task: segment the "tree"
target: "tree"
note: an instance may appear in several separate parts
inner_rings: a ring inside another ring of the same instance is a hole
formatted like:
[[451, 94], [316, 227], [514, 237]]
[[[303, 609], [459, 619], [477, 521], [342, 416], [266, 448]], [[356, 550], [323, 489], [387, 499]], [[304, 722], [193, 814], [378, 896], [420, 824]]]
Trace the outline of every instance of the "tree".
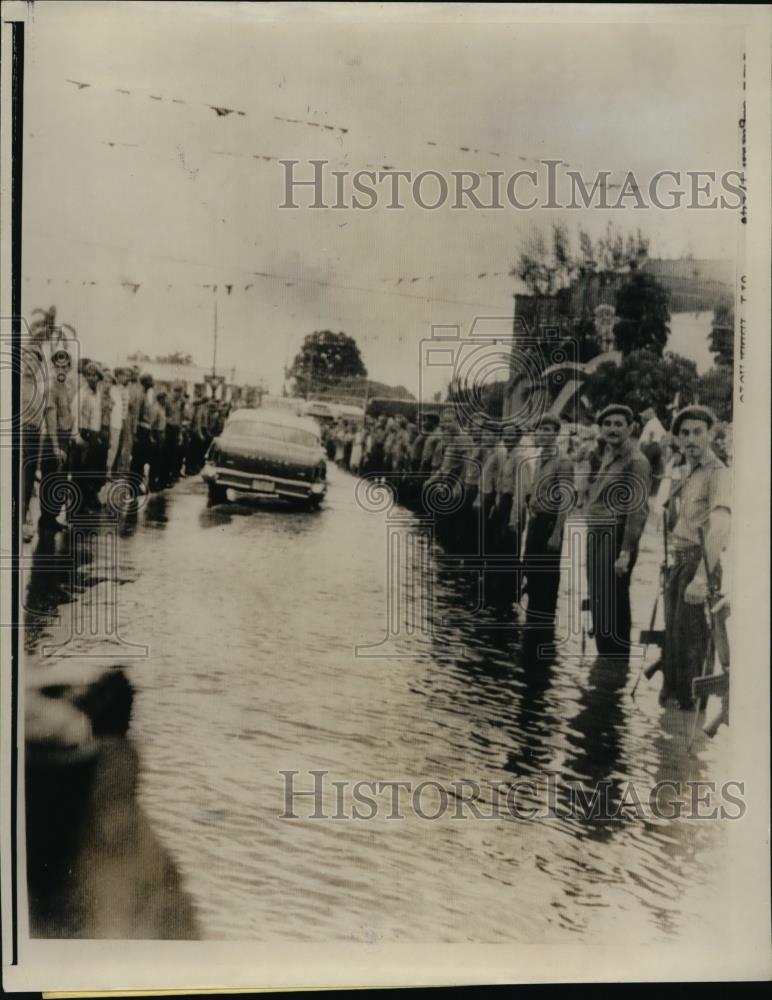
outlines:
[[150, 362], [151, 360], [150, 356], [140, 351], [136, 351], [132, 354], [127, 356], [127, 361], [138, 362]]
[[[176, 351], [168, 355], [157, 355], [155, 359], [156, 363], [160, 363], [172, 365], [187, 366], [192, 366], [194, 363], [192, 355]], [[148, 357], [142, 360], [150, 360]]]
[[326, 330], [307, 335], [300, 350], [287, 371], [286, 378], [294, 380], [294, 395], [299, 396], [306, 396], [313, 392], [323, 391], [353, 378], [368, 376], [356, 340], [342, 332], [336, 333]]
[[57, 340], [75, 339], [77, 335], [76, 330], [68, 324], [57, 325], [56, 321], [57, 313], [56, 307], [53, 305], [46, 310], [38, 308], [32, 311], [32, 316], [37, 317], [30, 325], [30, 335], [32, 340], [39, 343], [54, 340], [55, 334]]
[[709, 336], [710, 351], [714, 356], [716, 366], [734, 368], [734, 344], [735, 334], [734, 303], [731, 298], [727, 297], [717, 303], [714, 313], [712, 327]]
[[605, 362], [589, 375], [584, 384], [583, 393], [596, 411], [612, 403], [623, 403], [629, 406], [637, 416], [650, 405], [665, 425], [669, 425], [671, 413], [669, 409], [677, 392], [681, 406], [693, 401], [698, 384], [696, 364], [692, 361], [669, 351], [662, 357], [650, 350], [634, 351], [623, 357], [621, 363]]
[[530, 293], [537, 297], [552, 296], [557, 289], [566, 286], [576, 268], [566, 227], [561, 224], [552, 224], [552, 245], [549, 249], [543, 233], [540, 229], [534, 229], [522, 249], [516, 263], [510, 271], [510, 276], [520, 278], [527, 287]]
[[700, 403], [711, 408], [720, 421], [731, 422], [733, 415], [733, 387], [732, 370], [725, 365], [717, 365], [699, 377], [696, 388], [697, 395]]
[[618, 349], [625, 355], [635, 351], [647, 350], [657, 355], [662, 355], [670, 332], [669, 325], [670, 317], [667, 291], [650, 275], [637, 270], [632, 272], [629, 279], [616, 293], [616, 313], [619, 318], [614, 328], [614, 335]]

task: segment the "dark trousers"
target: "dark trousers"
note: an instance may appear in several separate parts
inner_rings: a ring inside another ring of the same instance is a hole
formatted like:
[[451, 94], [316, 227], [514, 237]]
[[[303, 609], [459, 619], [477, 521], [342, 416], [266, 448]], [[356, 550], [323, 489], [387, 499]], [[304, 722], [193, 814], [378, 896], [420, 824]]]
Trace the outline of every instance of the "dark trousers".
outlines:
[[152, 450], [151, 433], [149, 428], [139, 425], [137, 429], [133, 447], [131, 466], [131, 471], [140, 477], [144, 476], [145, 465], [148, 464], [152, 467]]
[[614, 565], [621, 551], [624, 528], [623, 523], [615, 526], [589, 527], [587, 537], [587, 576], [594, 635], [598, 652], [601, 657], [617, 659], [625, 663], [629, 662], [631, 622], [630, 591], [631, 574], [638, 556], [637, 545], [631, 553], [628, 569], [622, 576], [617, 575]]
[[561, 554], [559, 550], [551, 550], [547, 544], [554, 531], [557, 519], [554, 514], [535, 513], [530, 515], [525, 542], [524, 557], [524, 572], [527, 579], [528, 605], [526, 623], [529, 627], [550, 630], [554, 627], [554, 619], [559, 591]]
[[33, 495], [36, 472], [39, 456], [41, 429], [27, 426], [22, 429], [21, 451], [22, 459], [23, 514], [25, 518]]
[[61, 480], [66, 478], [71, 466], [71, 441], [70, 434], [65, 432], [59, 432], [57, 442], [58, 448], [64, 455], [64, 459], [60, 460], [54, 449], [52, 442], [47, 434], [41, 445], [40, 459], [41, 479], [41, 492], [40, 521], [43, 526], [54, 526], [61, 509], [61, 503], [62, 491], [53, 486], [47, 486], [47, 481], [51, 484], [51, 477], [56, 476]]
[[82, 510], [93, 510], [99, 507], [98, 493], [104, 481], [104, 465], [105, 455], [103, 439], [99, 431], [81, 430], [82, 444], [75, 445], [72, 452], [72, 467], [74, 475], [74, 480], [79, 492], [78, 508]]
[[511, 494], [500, 494], [498, 505], [494, 512], [493, 519], [494, 526], [489, 534], [491, 546], [497, 555], [508, 557], [507, 569], [491, 576], [491, 591], [497, 602], [503, 600], [507, 604], [520, 601], [522, 588], [522, 571], [521, 552], [523, 523], [522, 515], [517, 524], [511, 525], [511, 519], [513, 498]]
[[150, 472], [149, 479], [152, 489], [157, 490], [161, 489], [168, 484], [168, 472], [166, 462], [166, 443], [165, 430], [155, 430], [150, 433]]
[[498, 551], [498, 546], [500, 530], [497, 505], [495, 492], [483, 492], [481, 496], [481, 509], [482, 538], [483, 554], [488, 555], [495, 555]]
[[685, 550], [676, 550], [674, 562], [669, 571], [664, 593], [665, 613], [665, 641], [662, 661], [664, 676], [664, 695], [675, 694], [682, 706], [689, 706], [692, 700], [691, 681], [702, 672], [710, 640], [710, 631], [703, 604], [687, 604], [684, 599], [684, 593], [699, 567], [702, 556], [700, 547], [696, 546]]
[[179, 478], [181, 467], [180, 434], [180, 429], [179, 425], [167, 424], [165, 432], [164, 452], [165, 450], [164, 461], [165, 470], [164, 474], [166, 482], [171, 482]]

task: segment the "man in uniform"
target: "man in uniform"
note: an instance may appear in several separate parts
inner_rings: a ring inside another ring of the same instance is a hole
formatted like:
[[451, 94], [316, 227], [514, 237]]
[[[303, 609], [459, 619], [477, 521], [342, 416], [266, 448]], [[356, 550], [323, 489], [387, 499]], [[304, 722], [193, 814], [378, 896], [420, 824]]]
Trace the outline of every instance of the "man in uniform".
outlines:
[[599, 415], [599, 447], [590, 458], [590, 470], [585, 505], [588, 522], [587, 539], [587, 573], [594, 634], [599, 655], [626, 664], [629, 660], [631, 622], [630, 581], [638, 553], [639, 540], [647, 519], [650, 484], [649, 462], [631, 440], [634, 418], [630, 408], [621, 404], [610, 404]]
[[575, 504], [575, 491], [573, 481], [573, 462], [558, 450], [558, 439], [562, 426], [559, 417], [546, 414], [539, 423], [535, 443], [540, 449], [538, 456], [531, 464], [532, 469], [528, 502], [528, 523], [524, 552], [524, 571], [527, 578], [528, 605], [526, 623], [528, 630], [525, 637], [530, 643], [549, 639], [553, 631], [560, 579], [560, 562], [565, 521]]
[[673, 485], [667, 507], [673, 561], [665, 589], [665, 642], [662, 660], [664, 679], [659, 702], [664, 705], [671, 695], [677, 697], [680, 707], [686, 710], [693, 708], [691, 686], [693, 678], [701, 673], [710, 638], [704, 605], [709, 596], [706, 566], [716, 587], [720, 582], [720, 557], [728, 542], [731, 517], [731, 473], [711, 448], [716, 421], [714, 414], [707, 407], [693, 405], [682, 409], [674, 418], [672, 432], [685, 459], [681, 478]]
[[184, 383], [176, 382], [173, 386], [171, 396], [167, 399], [166, 408], [167, 422], [165, 432], [165, 439], [163, 444], [165, 473], [167, 486], [172, 484], [180, 477], [182, 455], [181, 446], [181, 441], [185, 402], [184, 397]]
[[97, 364], [88, 361], [83, 370], [83, 381], [79, 389], [79, 433], [75, 440], [75, 452], [77, 456], [76, 469], [79, 475], [77, 480], [81, 487], [82, 497], [82, 509], [86, 511], [98, 511], [100, 507], [98, 493], [102, 484], [101, 463], [103, 453], [102, 446], [102, 431], [103, 397], [101, 391], [102, 373]]
[[[463, 519], [464, 501], [466, 494], [466, 477], [469, 463], [473, 458], [475, 448], [472, 438], [460, 427], [453, 403], [448, 403], [442, 412], [440, 425], [442, 432], [443, 447], [440, 464], [429, 480], [437, 482], [446, 480], [451, 497], [442, 497], [441, 508], [448, 507], [448, 513], [436, 511], [438, 532], [447, 542], [463, 544]], [[431, 460], [435, 468], [440, 453], [435, 449]]]

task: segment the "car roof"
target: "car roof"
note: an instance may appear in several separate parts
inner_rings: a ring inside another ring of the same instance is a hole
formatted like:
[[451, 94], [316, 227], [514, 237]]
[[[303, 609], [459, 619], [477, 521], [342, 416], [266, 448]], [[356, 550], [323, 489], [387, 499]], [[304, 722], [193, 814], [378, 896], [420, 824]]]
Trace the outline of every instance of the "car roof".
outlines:
[[268, 424], [305, 430], [319, 437], [319, 428], [315, 421], [310, 418], [297, 416], [283, 411], [277, 408], [263, 409], [264, 408], [250, 409], [243, 408], [233, 411], [227, 419], [226, 424], [237, 421], [251, 422], [257, 424]]

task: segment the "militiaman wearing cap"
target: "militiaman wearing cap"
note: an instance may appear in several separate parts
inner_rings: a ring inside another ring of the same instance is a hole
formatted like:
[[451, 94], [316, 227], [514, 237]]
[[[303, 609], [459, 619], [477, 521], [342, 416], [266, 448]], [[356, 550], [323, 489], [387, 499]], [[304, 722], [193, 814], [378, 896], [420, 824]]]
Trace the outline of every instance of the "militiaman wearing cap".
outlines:
[[603, 409], [597, 419], [600, 429], [599, 446], [590, 458], [590, 469], [585, 504], [588, 521], [587, 546], [587, 574], [594, 634], [599, 655], [627, 664], [629, 657], [631, 621], [630, 592], [631, 574], [637, 558], [639, 540], [647, 519], [650, 484], [650, 469], [648, 461], [631, 439], [634, 418], [631, 409], [623, 404], [612, 404]]
[[[675, 695], [682, 709], [692, 708], [691, 680], [702, 671], [710, 636], [704, 608], [708, 595], [708, 581], [705, 569], [706, 560], [715, 586], [719, 587], [721, 574], [720, 557], [728, 541], [731, 513], [731, 473], [711, 448], [715, 430], [715, 415], [705, 406], [684, 407], [674, 418], [672, 432], [685, 458], [682, 477], [674, 485], [667, 503], [668, 522], [673, 558], [665, 589], [665, 641], [662, 660], [664, 679], [659, 701], [664, 704], [670, 695]], [[701, 543], [701, 532], [705, 545], [705, 558]]]
[[572, 462], [558, 450], [558, 437], [562, 426], [559, 417], [547, 415], [539, 422], [534, 442], [541, 447], [538, 457], [532, 464], [532, 475], [528, 500], [528, 520], [524, 556], [524, 569], [527, 580], [528, 602], [525, 637], [529, 645], [552, 639], [560, 576], [560, 562], [565, 520], [575, 503]]

